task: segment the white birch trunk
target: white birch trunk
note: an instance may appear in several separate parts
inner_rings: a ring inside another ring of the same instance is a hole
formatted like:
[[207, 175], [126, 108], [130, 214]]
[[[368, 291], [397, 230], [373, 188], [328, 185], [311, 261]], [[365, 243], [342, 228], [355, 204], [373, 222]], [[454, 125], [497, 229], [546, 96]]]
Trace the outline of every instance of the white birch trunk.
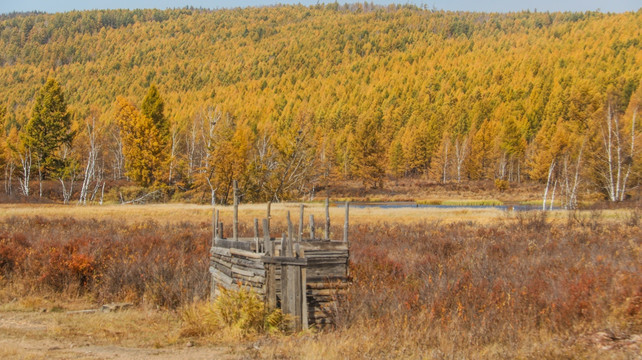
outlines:
[[546, 204], [548, 193], [549, 188], [553, 171], [555, 167], [555, 159], [553, 159], [550, 166], [549, 167], [548, 177], [546, 186], [544, 194], [542, 206], [542, 210], [546, 211]]

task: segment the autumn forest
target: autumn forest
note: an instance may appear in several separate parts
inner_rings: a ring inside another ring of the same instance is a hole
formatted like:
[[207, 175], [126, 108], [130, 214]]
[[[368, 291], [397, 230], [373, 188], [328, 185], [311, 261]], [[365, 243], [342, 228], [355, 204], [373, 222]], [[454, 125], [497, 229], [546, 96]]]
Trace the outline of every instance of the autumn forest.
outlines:
[[115, 185], [163, 195], [163, 199], [231, 203], [232, 180], [238, 180], [245, 201], [277, 201], [301, 197], [340, 181], [357, 180], [365, 188], [383, 188], [390, 179], [421, 178], [437, 182], [493, 181], [498, 188], [524, 182], [536, 182], [563, 207], [576, 208], [586, 194], [615, 202], [633, 197], [642, 180], [642, 125], [638, 114], [642, 103], [642, 10], [622, 14], [525, 12], [501, 14], [435, 11], [411, 6], [336, 5], [282, 6], [221, 10], [186, 9], [163, 10], [105, 10], [59, 13], [8, 14], [0, 16], [0, 162], [5, 193], [26, 196], [44, 196], [42, 183], [55, 184], [59, 201], [97, 202]]

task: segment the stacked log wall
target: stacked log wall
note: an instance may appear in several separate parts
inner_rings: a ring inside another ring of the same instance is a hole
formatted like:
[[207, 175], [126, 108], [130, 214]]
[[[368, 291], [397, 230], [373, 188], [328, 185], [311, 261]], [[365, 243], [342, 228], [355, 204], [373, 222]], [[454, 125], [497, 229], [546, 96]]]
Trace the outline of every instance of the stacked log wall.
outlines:
[[[349, 253], [347, 244], [339, 241], [333, 241], [303, 240], [300, 244], [307, 260], [306, 273], [306, 296], [308, 307], [308, 321], [310, 325], [324, 326], [331, 323], [336, 309], [336, 301], [345, 294], [349, 282], [348, 265]], [[211, 249], [210, 271], [212, 275], [212, 296], [216, 297], [218, 285], [227, 289], [238, 290], [240, 285], [248, 287], [256, 293], [261, 299], [265, 299], [267, 286], [266, 281], [266, 266], [260, 258], [266, 254], [252, 251], [253, 240], [231, 242], [219, 239]], [[275, 280], [277, 307], [281, 305], [281, 267], [277, 265]], [[276, 256], [280, 256], [280, 240], [276, 240]], [[234, 247], [242, 247], [245, 249], [238, 249]]]

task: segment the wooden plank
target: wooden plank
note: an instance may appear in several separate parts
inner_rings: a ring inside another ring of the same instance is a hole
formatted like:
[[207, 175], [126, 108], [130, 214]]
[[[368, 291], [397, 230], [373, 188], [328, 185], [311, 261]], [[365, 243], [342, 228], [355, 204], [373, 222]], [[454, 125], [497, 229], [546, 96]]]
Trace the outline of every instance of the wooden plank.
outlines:
[[245, 259], [238, 257], [232, 257], [228, 259], [231, 264], [233, 264], [237, 265], [250, 269], [262, 270], [263, 266], [262, 262], [259, 260], [255, 260]]
[[339, 257], [347, 258], [348, 256], [348, 251], [346, 250], [311, 250], [307, 249], [306, 252], [306, 256], [309, 258], [341, 258]]
[[326, 197], [325, 204], [325, 225], [324, 240], [329, 240], [330, 224], [329, 205], [329, 199], [330, 198]]
[[347, 267], [344, 265], [327, 265], [322, 267], [308, 267], [308, 277], [314, 277], [321, 278], [343, 276], [347, 276]]
[[314, 219], [314, 215], [310, 213], [309, 220], [310, 236], [310, 240], [313, 241], [315, 240], [315, 230]]
[[304, 208], [304, 204], [300, 204], [300, 215], [299, 219], [298, 236], [298, 242], [301, 242], [303, 238], [303, 228]]
[[349, 241], [348, 237], [349, 221], [349, 202], [346, 201], [345, 206], [345, 214], [344, 227], [343, 242], [347, 244]]
[[297, 281], [297, 274], [300, 273], [298, 266], [291, 265], [287, 265], [284, 272], [287, 273], [287, 282], [286, 293], [284, 293], [283, 298], [287, 298], [287, 309], [286, 313], [293, 315], [295, 323], [294, 328], [296, 328], [296, 322], [300, 322], [300, 313], [297, 313], [297, 303], [296, 301], [297, 285], [300, 285]]
[[287, 236], [288, 234], [286, 245], [286, 254], [285, 256], [293, 257], [293, 224], [291, 221], [290, 217], [290, 213], [288, 210], [287, 215], [288, 231]]
[[224, 226], [223, 222], [219, 222], [218, 224], [219, 228], [218, 232], [219, 240], [225, 238], [224, 235]]
[[[283, 235], [281, 242], [280, 253], [280, 257], [287, 257], [287, 242], [288, 244], [287, 236], [284, 232]], [[264, 259], [263, 261], [265, 261]]]
[[348, 288], [350, 284], [347, 282], [333, 281], [335, 282], [314, 282], [310, 281], [309, 276], [307, 279], [307, 288], [310, 289], [343, 289]]
[[306, 255], [309, 250], [315, 250], [319, 251], [326, 250], [341, 250], [348, 251], [348, 248], [346, 244], [341, 242], [332, 242], [334, 241], [326, 242], [309, 242], [305, 241], [301, 243], [303, 247], [306, 251]]
[[[230, 249], [230, 254], [245, 257], [249, 259], [259, 259], [263, 256], [262, 254], [258, 254], [252, 251], [247, 251], [247, 249], [231, 248]], [[247, 245], [251, 245], [252, 244], [246, 243]]]
[[290, 314], [289, 309], [289, 305], [288, 300], [289, 302], [288, 291], [288, 275], [287, 266], [284, 266], [282, 269], [280, 281], [281, 295], [281, 309], [284, 314]]
[[302, 267], [298, 266], [291, 266], [292, 270], [292, 274], [294, 279], [292, 282], [293, 289], [292, 290], [294, 305], [294, 311], [296, 324], [295, 325], [296, 331], [301, 331], [302, 327], [302, 322], [303, 318], [302, 313], [302, 298], [305, 293], [302, 288], [301, 283], [302, 279], [301, 275], [301, 271]]
[[256, 275], [251, 271], [249, 271], [241, 267], [237, 266], [232, 266], [231, 271], [231, 272], [242, 275], [248, 277], [253, 277]]
[[269, 233], [267, 219], [263, 219], [262, 221], [263, 229], [263, 245], [264, 249], [263, 250], [266, 255], [272, 256], [273, 251], [269, 245], [271, 241]]
[[285, 265], [302, 266], [307, 265], [307, 259], [296, 258], [290, 257], [284, 257], [280, 256], [272, 257], [267, 257], [265, 256], [261, 258], [264, 263], [268, 263], [275, 264]]
[[347, 257], [332, 257], [334, 258], [326, 257], [314, 257], [316, 258], [308, 257], [308, 265], [311, 267], [319, 267], [335, 265], [340, 265], [347, 266], [348, 262]]
[[231, 269], [233, 265], [244, 269], [248, 271], [252, 271], [257, 274], [259, 274], [264, 271], [263, 262], [259, 261], [253, 261], [240, 258], [230, 257], [224, 257], [216, 258], [216, 257], [212, 259], [211, 264], [220, 264], [227, 267]]
[[267, 203], [266, 215], [267, 225], [267, 229], [266, 231], [269, 235], [270, 231], [271, 211], [271, 200]]
[[228, 285], [234, 284], [233, 283], [233, 279], [222, 272], [213, 267], [210, 267], [210, 272], [213, 276], [214, 277], [222, 283]]
[[211, 253], [229, 257], [230, 255], [231, 257], [231, 253], [229, 249], [229, 248], [215, 246], [211, 248]]
[[314, 283], [320, 283], [329, 282], [342, 281], [347, 282], [348, 278], [345, 276], [317, 276], [311, 275], [309, 270], [308, 268], [307, 277], [307, 282], [309, 283], [313, 282]]
[[346, 293], [348, 291], [345, 289], [316, 289], [310, 291], [310, 295], [313, 297], [320, 296], [329, 296], [342, 295]]
[[259, 230], [258, 219], [256, 218], [254, 218], [254, 234], [255, 248], [255, 252], [258, 253], [262, 251], [260, 251], [259, 238]]
[[231, 267], [227, 267], [223, 265], [220, 263], [216, 263], [211, 266], [213, 266], [218, 270], [230, 277], [232, 277], [232, 271]]
[[217, 211], [215, 206], [213, 206], [212, 215], [212, 245], [214, 244], [216, 239], [217, 239], [217, 226], [218, 220], [217, 215]]
[[[301, 311], [301, 320], [302, 330], [307, 330], [309, 325], [308, 322], [308, 313], [307, 290], [307, 279], [306, 266], [301, 266], [300, 269], [300, 280], [301, 284], [300, 287], [302, 293], [300, 298], [302, 308]], [[301, 248], [299, 254], [301, 258], [305, 258], [305, 252]]]
[[231, 248], [241, 249], [243, 250], [252, 251], [252, 245], [250, 242], [246, 241], [239, 241], [224, 239], [220, 239], [216, 241], [216, 246], [220, 247]]
[[275, 275], [276, 265], [272, 264], [266, 264], [267, 268], [267, 273], [266, 284], [265, 289], [267, 306], [269, 310], [274, 310], [276, 307], [276, 277]]
[[238, 242], [238, 208], [239, 204], [238, 189], [238, 183], [235, 179], [233, 182], [233, 200], [234, 204], [233, 209], [233, 239]]

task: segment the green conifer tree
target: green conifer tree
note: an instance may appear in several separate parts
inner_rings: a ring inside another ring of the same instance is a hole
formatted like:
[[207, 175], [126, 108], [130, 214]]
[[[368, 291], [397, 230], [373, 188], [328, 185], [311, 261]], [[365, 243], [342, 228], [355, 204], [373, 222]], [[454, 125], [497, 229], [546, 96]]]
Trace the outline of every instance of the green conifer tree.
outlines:
[[152, 120], [153, 124], [157, 128], [160, 138], [163, 143], [162, 145], [166, 145], [169, 137], [169, 125], [164, 113], [164, 101], [161, 97], [155, 85], [151, 85], [143, 102], [141, 108], [141, 113], [145, 116]]
[[27, 125], [22, 139], [25, 146], [30, 148], [35, 157], [36, 162], [38, 169], [40, 186], [40, 196], [42, 196], [42, 181], [47, 175], [63, 166], [60, 158], [55, 152], [64, 144], [70, 145], [75, 135], [71, 128], [71, 116], [67, 109], [67, 104], [62, 90], [58, 83], [53, 79], [49, 79], [41, 90], [37, 96], [33, 110], [32, 116]]
[[354, 167], [354, 174], [363, 181], [364, 186], [370, 186], [374, 188], [383, 187], [384, 166], [383, 162], [384, 158], [385, 149], [381, 144], [378, 134], [378, 129], [375, 120], [369, 117], [367, 117], [358, 124], [352, 146], [354, 157], [353, 165]]

